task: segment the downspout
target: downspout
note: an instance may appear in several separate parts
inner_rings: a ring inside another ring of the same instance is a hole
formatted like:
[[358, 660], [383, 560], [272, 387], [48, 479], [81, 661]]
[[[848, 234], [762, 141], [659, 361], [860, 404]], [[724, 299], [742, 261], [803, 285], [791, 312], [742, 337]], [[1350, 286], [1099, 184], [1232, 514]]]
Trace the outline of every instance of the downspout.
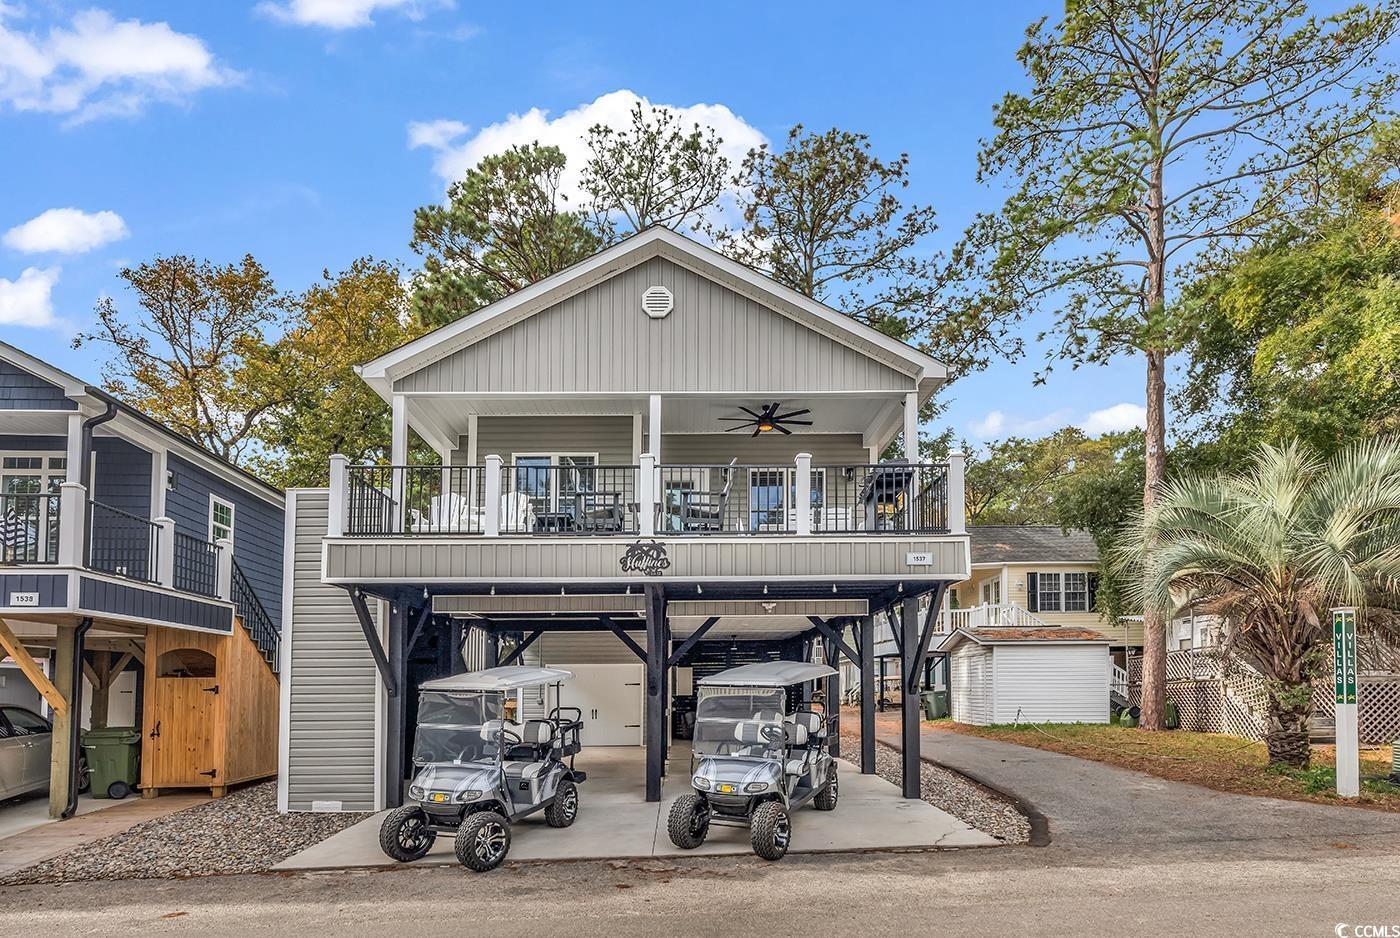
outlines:
[[71, 697], [69, 704], [69, 753], [67, 803], [60, 817], [61, 821], [72, 818], [77, 812], [78, 800], [80, 745], [83, 663], [85, 636], [92, 625], [92, 617], [86, 617], [81, 620], [74, 633], [74, 645], [70, 677]]
[[[93, 435], [94, 428], [113, 419], [117, 413], [117, 404], [109, 399], [103, 413], [87, 419], [82, 424], [81, 430], [79, 479], [90, 503], [92, 499], [91, 486]], [[83, 546], [80, 562], [85, 564], [89, 555], [92, 532], [91, 518], [83, 526]]]

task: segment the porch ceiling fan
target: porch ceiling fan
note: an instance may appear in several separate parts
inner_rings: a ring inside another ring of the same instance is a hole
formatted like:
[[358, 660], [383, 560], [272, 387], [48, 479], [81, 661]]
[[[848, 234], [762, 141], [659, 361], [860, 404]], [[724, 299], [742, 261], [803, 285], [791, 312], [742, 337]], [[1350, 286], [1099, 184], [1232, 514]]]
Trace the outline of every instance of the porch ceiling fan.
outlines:
[[814, 421], [792, 419], [811, 413], [810, 409], [802, 409], [782, 414], [778, 413], [782, 405], [779, 401], [761, 405], [761, 412], [740, 405], [739, 409], [749, 416], [745, 417], [731, 416], [719, 418], [728, 421], [740, 421], [735, 426], [727, 428], [725, 432], [731, 432], [753, 428], [752, 437], [756, 437], [762, 433], [776, 431], [789, 435], [793, 432], [784, 425], [812, 425]]

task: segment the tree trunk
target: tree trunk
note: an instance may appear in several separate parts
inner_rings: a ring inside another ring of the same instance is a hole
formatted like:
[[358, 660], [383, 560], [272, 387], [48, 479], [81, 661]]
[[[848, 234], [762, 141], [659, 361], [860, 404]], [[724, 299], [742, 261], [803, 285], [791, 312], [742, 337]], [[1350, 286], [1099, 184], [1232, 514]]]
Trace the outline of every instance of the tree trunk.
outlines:
[[[1150, 508], [1154, 503], [1165, 474], [1165, 353], [1160, 350], [1147, 351], [1146, 423], [1145, 432], [1146, 451], [1143, 502], [1145, 508]], [[1165, 701], [1166, 633], [1166, 617], [1156, 610], [1144, 609], [1141, 702], [1141, 728], [1149, 730], [1163, 729]]]
[[1287, 697], [1295, 700], [1310, 699], [1307, 687], [1292, 686], [1284, 688], [1281, 694], [1269, 693], [1269, 713], [1270, 727], [1266, 735], [1269, 764], [1301, 769], [1309, 768], [1311, 754], [1308, 724], [1308, 707], [1283, 702], [1279, 697]]

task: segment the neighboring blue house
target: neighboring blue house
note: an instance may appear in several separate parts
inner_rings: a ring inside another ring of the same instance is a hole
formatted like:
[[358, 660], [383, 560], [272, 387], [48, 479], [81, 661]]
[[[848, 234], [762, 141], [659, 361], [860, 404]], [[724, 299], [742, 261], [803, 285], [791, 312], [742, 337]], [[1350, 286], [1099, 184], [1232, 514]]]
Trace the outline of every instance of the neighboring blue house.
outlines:
[[[83, 650], [89, 652], [87, 684], [94, 684], [93, 654], [103, 649], [116, 656], [106, 662], [141, 672], [142, 638], [153, 628], [191, 631], [223, 636], [246, 634], [273, 673], [277, 670], [282, 611], [284, 501], [282, 492], [224, 461], [106, 393], [0, 341], [0, 633], [4, 652], [18, 659], [26, 653], [84, 663]], [[97, 694], [113, 686], [98, 676]], [[55, 705], [55, 739], [63, 716]], [[53, 671], [56, 685], [66, 676]]]

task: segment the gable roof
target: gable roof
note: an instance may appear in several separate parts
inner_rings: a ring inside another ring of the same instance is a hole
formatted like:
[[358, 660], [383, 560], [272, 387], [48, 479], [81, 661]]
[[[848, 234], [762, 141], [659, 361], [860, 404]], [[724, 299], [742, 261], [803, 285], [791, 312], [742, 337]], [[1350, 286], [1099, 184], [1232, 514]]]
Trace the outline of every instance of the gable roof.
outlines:
[[1098, 549], [1089, 533], [1082, 529], [1072, 529], [1067, 532], [1058, 526], [1050, 525], [971, 525], [969, 531], [973, 566], [1019, 563], [1077, 563], [1094, 564], [1099, 562]]
[[1075, 643], [1110, 644], [1110, 639], [1098, 632], [1087, 628], [1059, 626], [1046, 626], [1031, 628], [1003, 627], [957, 628], [939, 643], [938, 651], [946, 653], [965, 641], [971, 641], [980, 645], [1028, 644], [1066, 644]]
[[87, 403], [91, 414], [96, 407], [114, 406], [119, 416], [123, 416], [175, 444], [177, 453], [247, 489], [267, 500], [282, 504], [285, 496], [283, 491], [250, 472], [235, 465], [113, 395], [27, 353], [15, 346], [0, 340], [0, 358], [59, 388], [65, 396], [81, 405]]
[[722, 285], [902, 373], [918, 379], [921, 400], [926, 398], [947, 376], [947, 368], [931, 356], [777, 282], [689, 238], [665, 228], [653, 226], [582, 261], [357, 367], [358, 374], [387, 400], [392, 394], [393, 382], [542, 311], [583, 290], [654, 257], [662, 257]]

